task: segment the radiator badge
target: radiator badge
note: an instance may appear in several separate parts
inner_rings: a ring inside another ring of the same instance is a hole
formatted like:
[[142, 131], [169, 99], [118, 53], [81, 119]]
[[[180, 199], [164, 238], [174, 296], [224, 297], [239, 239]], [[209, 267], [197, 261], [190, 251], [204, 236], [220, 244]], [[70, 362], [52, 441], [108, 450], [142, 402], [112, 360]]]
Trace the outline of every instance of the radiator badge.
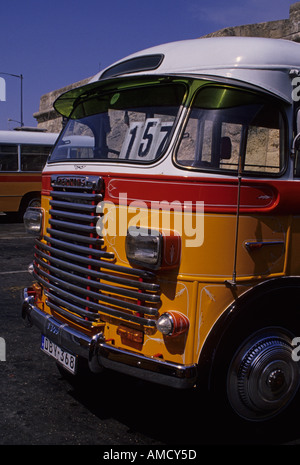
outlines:
[[[63, 188], [67, 187], [71, 188], [73, 187], [86, 188], [100, 190], [103, 188], [103, 179], [98, 176], [83, 176], [61, 175], [54, 175], [51, 179], [51, 185], [54, 189], [55, 187], [59, 188]], [[79, 170], [85, 166], [82, 165], [77, 165]]]

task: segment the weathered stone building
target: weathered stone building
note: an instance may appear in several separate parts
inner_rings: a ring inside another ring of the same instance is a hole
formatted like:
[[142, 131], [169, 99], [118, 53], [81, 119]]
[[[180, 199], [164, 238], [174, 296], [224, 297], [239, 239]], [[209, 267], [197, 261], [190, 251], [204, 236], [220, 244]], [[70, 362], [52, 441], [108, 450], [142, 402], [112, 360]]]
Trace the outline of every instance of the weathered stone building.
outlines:
[[61, 116], [57, 113], [53, 107], [53, 103], [58, 97], [60, 95], [66, 91], [84, 84], [88, 83], [91, 78], [86, 78], [86, 79], [72, 84], [67, 86], [42, 95], [40, 100], [39, 111], [33, 114], [33, 116], [37, 121], [37, 127], [51, 132], [59, 132], [62, 128], [62, 120]]
[[[288, 19], [251, 24], [233, 27], [228, 27], [204, 36], [205, 37], [228, 36], [237, 36], [260, 37], [291, 40], [300, 42], [300, 1], [291, 5]], [[37, 122], [37, 127], [41, 129], [45, 129], [52, 132], [59, 132], [62, 127], [62, 119], [53, 108], [53, 103], [58, 96], [64, 92], [70, 89], [86, 83], [92, 78], [86, 78], [86, 79], [57, 90], [47, 93], [41, 97], [40, 102], [39, 111], [33, 115]]]
[[300, 42], [300, 2], [290, 5], [289, 19], [280, 20], [232, 27], [227, 27], [225, 28], [207, 35], [204, 37], [229, 36], [263, 37], [267, 38], [284, 39]]

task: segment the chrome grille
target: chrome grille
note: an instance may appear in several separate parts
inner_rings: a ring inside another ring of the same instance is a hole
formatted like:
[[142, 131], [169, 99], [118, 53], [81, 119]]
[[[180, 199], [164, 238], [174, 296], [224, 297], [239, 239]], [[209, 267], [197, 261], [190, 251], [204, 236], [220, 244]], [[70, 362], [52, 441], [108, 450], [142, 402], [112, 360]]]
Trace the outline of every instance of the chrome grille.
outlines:
[[96, 212], [97, 204], [103, 199], [104, 191], [104, 185], [101, 177], [91, 176], [69, 176], [53, 175], [51, 181], [52, 191], [51, 191], [49, 228], [42, 240], [36, 240], [36, 246], [34, 264], [34, 276], [44, 288], [48, 306], [55, 312], [68, 319], [85, 327], [90, 328], [101, 322], [105, 314], [118, 319], [147, 326], [155, 326], [155, 321], [160, 304], [159, 287], [155, 282], [155, 275], [151, 272], [115, 264], [115, 255], [106, 251], [103, 239], [97, 235], [96, 224], [101, 215]]

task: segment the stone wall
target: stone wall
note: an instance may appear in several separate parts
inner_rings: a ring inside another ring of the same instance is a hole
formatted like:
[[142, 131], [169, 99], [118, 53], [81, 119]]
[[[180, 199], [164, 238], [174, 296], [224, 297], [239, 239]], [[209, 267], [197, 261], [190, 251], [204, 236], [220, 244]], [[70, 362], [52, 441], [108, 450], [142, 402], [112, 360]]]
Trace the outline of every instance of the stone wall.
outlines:
[[[288, 19], [231, 27], [227, 27], [215, 32], [202, 37], [231, 36], [262, 37], [279, 39], [280, 38], [300, 42], [300, 1], [291, 5]], [[73, 88], [87, 83], [92, 78], [88, 78], [81, 81], [43, 95], [40, 100], [39, 111], [33, 115], [37, 122], [37, 127], [41, 129], [45, 129], [52, 132], [59, 132], [62, 127], [62, 119], [53, 108], [53, 103], [59, 95]]]
[[204, 36], [205, 37], [230, 36], [262, 37], [269, 38], [293, 40], [294, 41], [300, 42], [300, 2], [290, 5], [290, 10], [289, 19], [280, 20], [232, 27], [228, 27]]
[[39, 111], [33, 114], [33, 116], [37, 121], [37, 127], [44, 130], [46, 129], [49, 132], [59, 132], [62, 128], [62, 117], [57, 113], [53, 107], [53, 104], [58, 97], [63, 93], [71, 89], [79, 86], [88, 83], [91, 78], [87, 78], [83, 80], [53, 91], [42, 95], [40, 100]]

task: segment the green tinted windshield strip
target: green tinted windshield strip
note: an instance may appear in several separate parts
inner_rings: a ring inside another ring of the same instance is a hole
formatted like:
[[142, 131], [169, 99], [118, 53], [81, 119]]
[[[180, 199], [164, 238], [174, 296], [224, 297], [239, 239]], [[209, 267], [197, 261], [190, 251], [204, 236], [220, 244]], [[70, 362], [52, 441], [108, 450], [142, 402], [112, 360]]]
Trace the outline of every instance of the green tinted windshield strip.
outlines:
[[235, 89], [237, 88], [211, 86], [210, 85], [203, 87], [202, 91], [197, 93], [196, 97], [193, 103], [193, 107], [201, 108], [206, 109], [222, 109], [236, 107], [243, 105], [249, 105], [255, 103], [261, 103], [264, 101], [258, 94], [243, 90]]
[[170, 106], [178, 108], [182, 103], [185, 92], [184, 86], [171, 83], [166, 85], [161, 83], [157, 86], [148, 85], [137, 88], [126, 88], [121, 91], [107, 92], [101, 90], [90, 95], [86, 99], [81, 98], [70, 116], [73, 119], [80, 119], [87, 116], [105, 112], [109, 109], [120, 110], [132, 110], [143, 107], [157, 107]]
[[146, 85], [159, 85], [162, 83], [175, 83], [182, 84], [187, 86], [191, 79], [183, 79], [174, 77], [160, 76], [147, 76], [147, 78], [136, 77], [119, 78], [117, 77], [103, 81], [98, 81], [72, 89], [60, 95], [56, 100], [53, 105], [56, 111], [61, 115], [65, 117], [69, 117], [76, 106], [79, 102], [99, 93], [100, 92], [116, 91], [131, 88], [137, 88], [140, 86], [144, 87]]

